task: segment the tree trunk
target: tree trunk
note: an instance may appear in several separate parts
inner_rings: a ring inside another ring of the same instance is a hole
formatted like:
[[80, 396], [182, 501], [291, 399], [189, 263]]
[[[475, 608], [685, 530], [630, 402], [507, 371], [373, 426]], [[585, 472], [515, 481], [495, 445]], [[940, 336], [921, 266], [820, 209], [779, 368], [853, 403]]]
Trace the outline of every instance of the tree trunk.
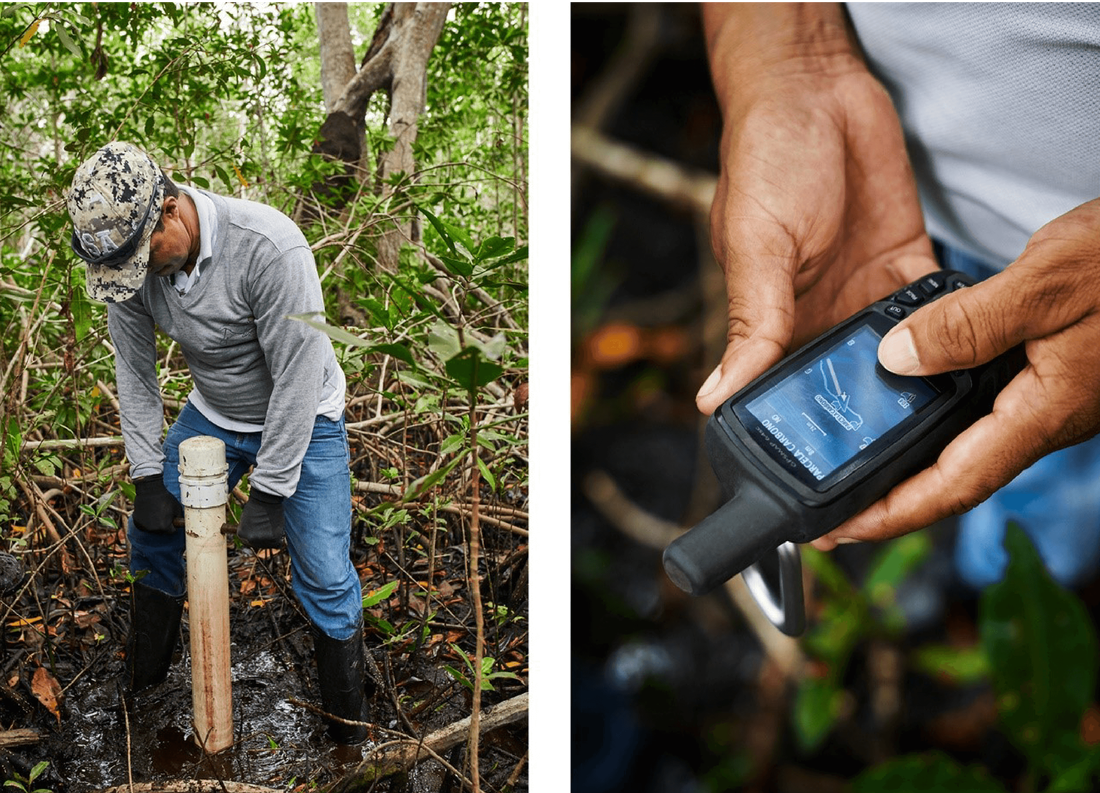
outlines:
[[[390, 132], [395, 140], [394, 148], [380, 157], [383, 196], [392, 194], [394, 190], [388, 179], [395, 174], [402, 173], [411, 178], [416, 171], [412, 148], [416, 139], [418, 118], [423, 111], [426, 100], [426, 69], [428, 60], [447, 16], [449, 3], [419, 3], [414, 4], [398, 4], [394, 22], [405, 29], [400, 53], [394, 60], [391, 90]], [[378, 261], [385, 270], [397, 270], [399, 249], [405, 240], [413, 238], [411, 223], [395, 223], [395, 227], [385, 232], [378, 241]]]
[[[390, 98], [389, 130], [395, 141], [393, 150], [380, 154], [378, 168], [382, 183], [381, 192], [384, 197], [394, 194], [394, 186], [385, 182], [395, 174], [403, 173], [411, 177], [416, 172], [412, 149], [416, 138], [418, 118], [425, 105], [427, 63], [447, 17], [450, 3], [391, 3], [385, 10], [358, 71], [345, 85], [338, 99], [330, 105], [326, 88], [326, 104], [329, 114], [321, 129], [314, 151], [347, 164], [346, 175], [358, 164], [362, 152], [360, 141], [353, 131], [363, 124], [368, 103], [375, 90], [385, 90]], [[378, 262], [384, 269], [395, 270], [401, 242], [413, 237], [410, 223], [400, 221], [395, 213], [393, 228], [384, 232], [378, 243]], [[330, 209], [340, 210], [350, 199], [339, 176], [323, 185], [314, 185], [315, 196], [327, 197]]]
[[326, 112], [331, 112], [344, 89], [356, 75], [355, 55], [351, 38], [347, 7], [347, 3], [325, 2], [315, 2], [315, 8], [320, 46], [321, 78]]

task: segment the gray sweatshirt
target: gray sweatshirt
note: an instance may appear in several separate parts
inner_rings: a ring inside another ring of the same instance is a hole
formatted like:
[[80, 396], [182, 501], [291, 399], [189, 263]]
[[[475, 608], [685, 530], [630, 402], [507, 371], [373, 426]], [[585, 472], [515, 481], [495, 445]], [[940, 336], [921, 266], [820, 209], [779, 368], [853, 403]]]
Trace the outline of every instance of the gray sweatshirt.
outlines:
[[162, 448], [163, 405], [156, 375], [155, 327], [177, 342], [188, 365], [195, 387], [208, 405], [226, 418], [263, 426], [263, 439], [250, 482], [261, 490], [286, 497], [294, 494], [323, 393], [343, 380], [329, 337], [288, 315], [324, 312], [322, 295], [312, 251], [298, 227], [282, 213], [266, 205], [202, 192], [215, 203], [217, 223], [211, 259], [203, 264], [201, 279], [183, 296], [165, 278], [149, 276], [135, 296], [124, 302], [108, 304], [108, 325], [116, 354], [116, 375], [121, 412], [121, 425], [132, 477], [161, 473], [164, 460]]

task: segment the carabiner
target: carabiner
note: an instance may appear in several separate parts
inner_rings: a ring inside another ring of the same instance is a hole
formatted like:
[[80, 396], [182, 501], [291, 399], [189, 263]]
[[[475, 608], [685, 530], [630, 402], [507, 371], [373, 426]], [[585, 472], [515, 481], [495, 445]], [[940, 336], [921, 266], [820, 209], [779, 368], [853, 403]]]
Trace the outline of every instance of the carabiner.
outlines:
[[742, 571], [743, 579], [753, 597], [767, 618], [784, 634], [794, 637], [801, 635], [805, 628], [805, 608], [801, 569], [801, 558], [798, 546], [791, 542], [786, 542]]

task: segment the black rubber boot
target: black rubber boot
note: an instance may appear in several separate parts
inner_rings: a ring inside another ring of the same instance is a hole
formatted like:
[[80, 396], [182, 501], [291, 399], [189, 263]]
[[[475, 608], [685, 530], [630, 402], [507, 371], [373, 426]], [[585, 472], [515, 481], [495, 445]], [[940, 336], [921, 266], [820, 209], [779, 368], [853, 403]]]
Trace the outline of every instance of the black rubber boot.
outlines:
[[125, 679], [126, 693], [131, 696], [160, 683], [166, 679], [178, 640], [184, 597], [174, 597], [154, 588], [135, 582], [132, 586], [130, 631], [127, 637]]
[[[364, 685], [365, 654], [362, 630], [358, 629], [347, 641], [333, 639], [314, 627], [313, 634], [322, 708], [325, 712], [343, 719], [362, 722], [367, 720], [366, 699]], [[328, 735], [337, 743], [349, 745], [361, 743], [367, 736], [367, 727], [363, 725], [350, 725], [328, 719]]]

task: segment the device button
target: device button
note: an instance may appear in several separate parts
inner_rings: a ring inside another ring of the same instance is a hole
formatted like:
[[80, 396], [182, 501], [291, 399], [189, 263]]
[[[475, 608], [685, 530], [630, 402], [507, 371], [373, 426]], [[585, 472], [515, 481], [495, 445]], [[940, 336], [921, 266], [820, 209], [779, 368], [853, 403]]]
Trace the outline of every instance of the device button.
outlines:
[[902, 320], [906, 315], [906, 310], [900, 306], [896, 305], [888, 305], [885, 309], [886, 315], [896, 320]]
[[905, 287], [893, 296], [894, 301], [908, 306], [915, 306], [925, 301], [925, 296], [911, 287]]
[[944, 289], [945, 283], [943, 278], [937, 274], [932, 274], [925, 277], [918, 282], [918, 288], [924, 295], [930, 297], [938, 293]]

